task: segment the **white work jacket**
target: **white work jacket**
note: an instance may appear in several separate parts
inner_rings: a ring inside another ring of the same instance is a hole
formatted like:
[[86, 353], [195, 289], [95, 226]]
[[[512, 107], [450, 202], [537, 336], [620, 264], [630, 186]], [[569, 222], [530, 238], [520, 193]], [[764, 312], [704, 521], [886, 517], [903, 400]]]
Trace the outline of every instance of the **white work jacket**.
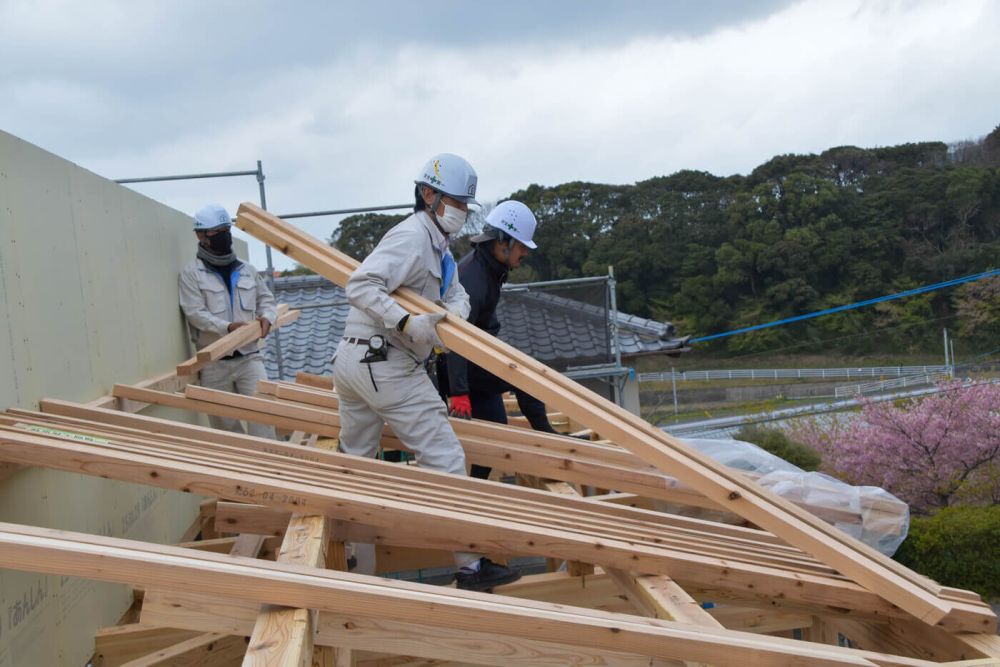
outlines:
[[[233, 270], [230, 276], [233, 290], [228, 289], [220, 275], [209, 267], [199, 258], [182, 269], [179, 278], [179, 302], [188, 322], [193, 342], [198, 350], [227, 334], [229, 324], [235, 322], [249, 322], [263, 315], [273, 326], [277, 316], [275, 300], [263, 277], [251, 266], [245, 263]], [[241, 355], [259, 351], [262, 341], [257, 340], [239, 349]]]
[[351, 276], [345, 288], [346, 296], [351, 306], [344, 332], [345, 337], [367, 338], [374, 334], [384, 334], [390, 344], [408, 349], [419, 361], [425, 359], [431, 351], [431, 346], [418, 346], [396, 330], [396, 325], [408, 312], [390, 296], [397, 288], [409, 288], [430, 301], [441, 301], [447, 310], [465, 320], [470, 310], [469, 298], [455, 272], [442, 296], [442, 259], [448, 251], [448, 240], [425, 212], [421, 211], [411, 215], [389, 230], [371, 253]]

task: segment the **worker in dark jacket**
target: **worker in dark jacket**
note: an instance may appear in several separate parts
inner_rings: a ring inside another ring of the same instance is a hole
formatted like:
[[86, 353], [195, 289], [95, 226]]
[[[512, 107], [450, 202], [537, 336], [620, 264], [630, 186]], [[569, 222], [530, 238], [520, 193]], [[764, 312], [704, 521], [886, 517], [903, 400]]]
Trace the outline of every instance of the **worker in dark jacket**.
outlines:
[[[473, 250], [458, 262], [459, 279], [470, 300], [469, 322], [495, 336], [501, 329], [496, 313], [501, 287], [507, 279], [509, 271], [519, 267], [530, 250], [537, 247], [532, 239], [537, 223], [530, 209], [519, 201], [504, 201], [492, 210], [487, 217], [483, 233], [472, 238]], [[500, 423], [508, 423], [502, 395], [506, 392], [514, 391], [521, 411], [535, 430], [554, 433], [542, 402], [453, 352], [447, 353], [447, 392], [449, 396], [449, 412], [453, 417], [474, 418]], [[471, 476], [486, 479], [492, 470], [487, 467], [472, 464]]]

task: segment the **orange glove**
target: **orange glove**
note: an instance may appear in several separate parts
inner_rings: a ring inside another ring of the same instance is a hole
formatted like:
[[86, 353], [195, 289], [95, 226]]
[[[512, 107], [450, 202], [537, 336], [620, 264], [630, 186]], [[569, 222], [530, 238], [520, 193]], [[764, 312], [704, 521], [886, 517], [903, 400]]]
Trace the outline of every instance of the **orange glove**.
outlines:
[[471, 403], [468, 395], [460, 395], [450, 397], [450, 409], [449, 414], [454, 417], [465, 419], [471, 419], [472, 415]]

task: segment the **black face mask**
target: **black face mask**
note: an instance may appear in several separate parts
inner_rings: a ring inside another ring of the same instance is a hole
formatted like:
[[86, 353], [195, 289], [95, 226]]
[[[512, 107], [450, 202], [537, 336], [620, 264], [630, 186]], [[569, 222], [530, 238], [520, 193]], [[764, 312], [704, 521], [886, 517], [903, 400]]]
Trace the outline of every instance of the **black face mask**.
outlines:
[[230, 230], [221, 231], [212, 236], [208, 237], [209, 245], [209, 249], [216, 254], [222, 255], [230, 253], [232, 249], [232, 236]]

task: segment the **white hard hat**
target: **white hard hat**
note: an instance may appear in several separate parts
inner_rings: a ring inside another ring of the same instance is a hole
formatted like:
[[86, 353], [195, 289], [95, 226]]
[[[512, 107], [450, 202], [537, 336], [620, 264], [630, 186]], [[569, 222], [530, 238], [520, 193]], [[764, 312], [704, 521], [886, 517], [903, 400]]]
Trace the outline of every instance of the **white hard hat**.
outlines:
[[426, 163], [414, 182], [418, 185], [427, 185], [436, 190], [463, 202], [471, 204], [479, 204], [475, 199], [478, 177], [472, 166], [462, 157], [448, 153], [443, 153], [435, 156]]
[[[486, 224], [504, 232], [530, 249], [536, 249], [537, 245], [532, 240], [537, 224], [535, 216], [525, 204], [514, 200], [508, 200], [499, 204], [487, 215]], [[477, 241], [475, 237], [472, 241]]]
[[227, 210], [222, 206], [218, 204], [208, 204], [197, 211], [194, 215], [194, 231], [207, 231], [231, 224], [231, 218]]

